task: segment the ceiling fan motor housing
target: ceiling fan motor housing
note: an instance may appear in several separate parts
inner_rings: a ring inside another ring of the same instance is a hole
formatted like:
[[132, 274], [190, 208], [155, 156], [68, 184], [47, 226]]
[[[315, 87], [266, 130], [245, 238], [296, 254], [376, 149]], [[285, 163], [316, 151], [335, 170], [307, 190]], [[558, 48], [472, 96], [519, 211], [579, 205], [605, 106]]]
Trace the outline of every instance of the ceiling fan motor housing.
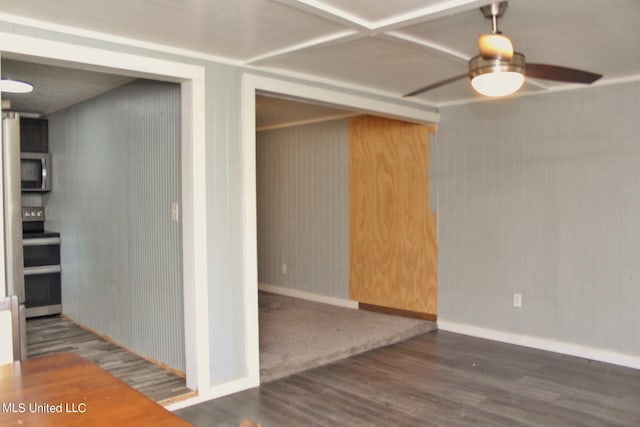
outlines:
[[481, 55], [477, 55], [469, 60], [469, 77], [472, 79], [477, 76], [488, 73], [499, 72], [516, 72], [524, 74], [525, 70], [525, 55], [514, 51], [512, 59], [498, 58], [486, 58]]

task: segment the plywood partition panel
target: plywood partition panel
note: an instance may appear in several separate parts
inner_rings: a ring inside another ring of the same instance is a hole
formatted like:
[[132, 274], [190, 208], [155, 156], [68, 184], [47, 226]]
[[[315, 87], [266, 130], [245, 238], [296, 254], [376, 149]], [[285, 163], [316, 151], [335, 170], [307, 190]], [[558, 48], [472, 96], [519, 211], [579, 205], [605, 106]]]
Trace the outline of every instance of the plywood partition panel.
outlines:
[[435, 218], [429, 203], [429, 126], [370, 116], [361, 116], [350, 119], [349, 128], [350, 232], [350, 298], [363, 303], [434, 315], [437, 315], [437, 248]]

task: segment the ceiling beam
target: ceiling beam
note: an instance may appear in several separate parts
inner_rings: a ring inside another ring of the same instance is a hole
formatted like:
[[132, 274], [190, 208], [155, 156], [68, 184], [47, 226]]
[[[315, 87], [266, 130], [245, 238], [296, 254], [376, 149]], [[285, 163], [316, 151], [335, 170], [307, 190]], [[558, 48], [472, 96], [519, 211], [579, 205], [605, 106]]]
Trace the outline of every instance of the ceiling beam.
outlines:
[[405, 27], [438, 19], [447, 16], [475, 9], [487, 4], [488, 0], [447, 0], [416, 10], [401, 14], [382, 20], [370, 23], [370, 29], [374, 32], [384, 32], [393, 30], [398, 28]]
[[447, 56], [456, 58], [466, 62], [471, 58], [471, 56], [440, 44], [405, 33], [397, 31], [390, 31], [383, 34], [383, 37], [393, 40], [402, 42], [402, 44], [409, 44], [412, 48], [417, 46], [432, 51], [443, 54]]
[[486, 5], [489, 0], [443, 0], [435, 4], [377, 21], [371, 21], [332, 6], [319, 0], [271, 0], [338, 24], [360, 31], [366, 32], [370, 35], [436, 19], [446, 16], [459, 13]]
[[316, 16], [337, 24], [361, 31], [365, 31], [369, 30], [370, 23], [366, 20], [341, 10], [317, 0], [271, 0], [282, 4]]
[[364, 36], [363, 34], [355, 30], [346, 30], [340, 32], [317, 38], [269, 52], [250, 58], [245, 61], [245, 65], [254, 65], [278, 58], [284, 57], [304, 50], [308, 50], [314, 48], [325, 47], [350, 41]]
[[334, 7], [318, 0], [271, 0], [282, 4], [347, 27], [351, 29], [299, 43], [253, 57], [244, 61], [244, 65], [256, 65], [275, 59], [284, 57], [314, 48], [330, 46], [369, 36], [382, 35], [443, 53], [467, 61], [469, 56], [441, 45], [417, 38], [404, 33], [392, 31], [392, 29], [429, 21], [438, 18], [478, 7], [488, 0], [445, 0], [435, 4], [379, 21], [372, 22]]

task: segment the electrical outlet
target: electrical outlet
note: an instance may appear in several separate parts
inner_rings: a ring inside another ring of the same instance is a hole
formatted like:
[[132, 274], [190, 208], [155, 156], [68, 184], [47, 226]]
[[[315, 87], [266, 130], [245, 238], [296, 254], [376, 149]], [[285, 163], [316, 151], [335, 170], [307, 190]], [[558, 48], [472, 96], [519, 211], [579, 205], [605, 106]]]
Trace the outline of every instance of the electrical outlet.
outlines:
[[522, 306], [522, 294], [518, 293], [514, 293], [513, 296], [513, 306], [517, 308], [521, 308]]
[[282, 274], [287, 274], [287, 264], [285, 263], [284, 262], [281, 266]]
[[172, 221], [177, 222], [179, 221], [179, 207], [178, 203], [174, 203], [176, 202], [172, 203], [171, 204], [171, 217]]

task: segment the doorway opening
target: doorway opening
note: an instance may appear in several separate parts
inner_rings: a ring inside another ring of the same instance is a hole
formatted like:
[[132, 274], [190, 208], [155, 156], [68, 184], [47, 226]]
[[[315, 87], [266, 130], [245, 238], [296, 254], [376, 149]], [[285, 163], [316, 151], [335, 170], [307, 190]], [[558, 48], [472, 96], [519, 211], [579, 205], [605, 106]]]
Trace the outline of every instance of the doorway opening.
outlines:
[[357, 301], [350, 299], [349, 276], [349, 128], [351, 118], [368, 113], [367, 110], [342, 107], [316, 101], [257, 90], [256, 103], [256, 180], [259, 323], [260, 337], [259, 349], [260, 379], [265, 382], [435, 329], [435, 323], [359, 310]]
[[[195, 232], [206, 229], [205, 186], [195, 186], [193, 182], [204, 182], [204, 129], [194, 124], [203, 122], [204, 108], [204, 71], [202, 67], [86, 47], [16, 35], [7, 35], [0, 43], [3, 58], [50, 64], [55, 66], [127, 76], [136, 79], [148, 79], [178, 84], [180, 88], [179, 101], [182, 107], [179, 117], [179, 154], [180, 194], [178, 202], [180, 207], [181, 251], [179, 256], [182, 267], [180, 274], [183, 298], [179, 322], [183, 325], [184, 337], [180, 345], [184, 354], [184, 366], [180, 368], [185, 372], [187, 387], [193, 391], [209, 387], [210, 381], [208, 362], [208, 347], [206, 292], [206, 242], [204, 236]], [[172, 212], [168, 206], [167, 212]]]

